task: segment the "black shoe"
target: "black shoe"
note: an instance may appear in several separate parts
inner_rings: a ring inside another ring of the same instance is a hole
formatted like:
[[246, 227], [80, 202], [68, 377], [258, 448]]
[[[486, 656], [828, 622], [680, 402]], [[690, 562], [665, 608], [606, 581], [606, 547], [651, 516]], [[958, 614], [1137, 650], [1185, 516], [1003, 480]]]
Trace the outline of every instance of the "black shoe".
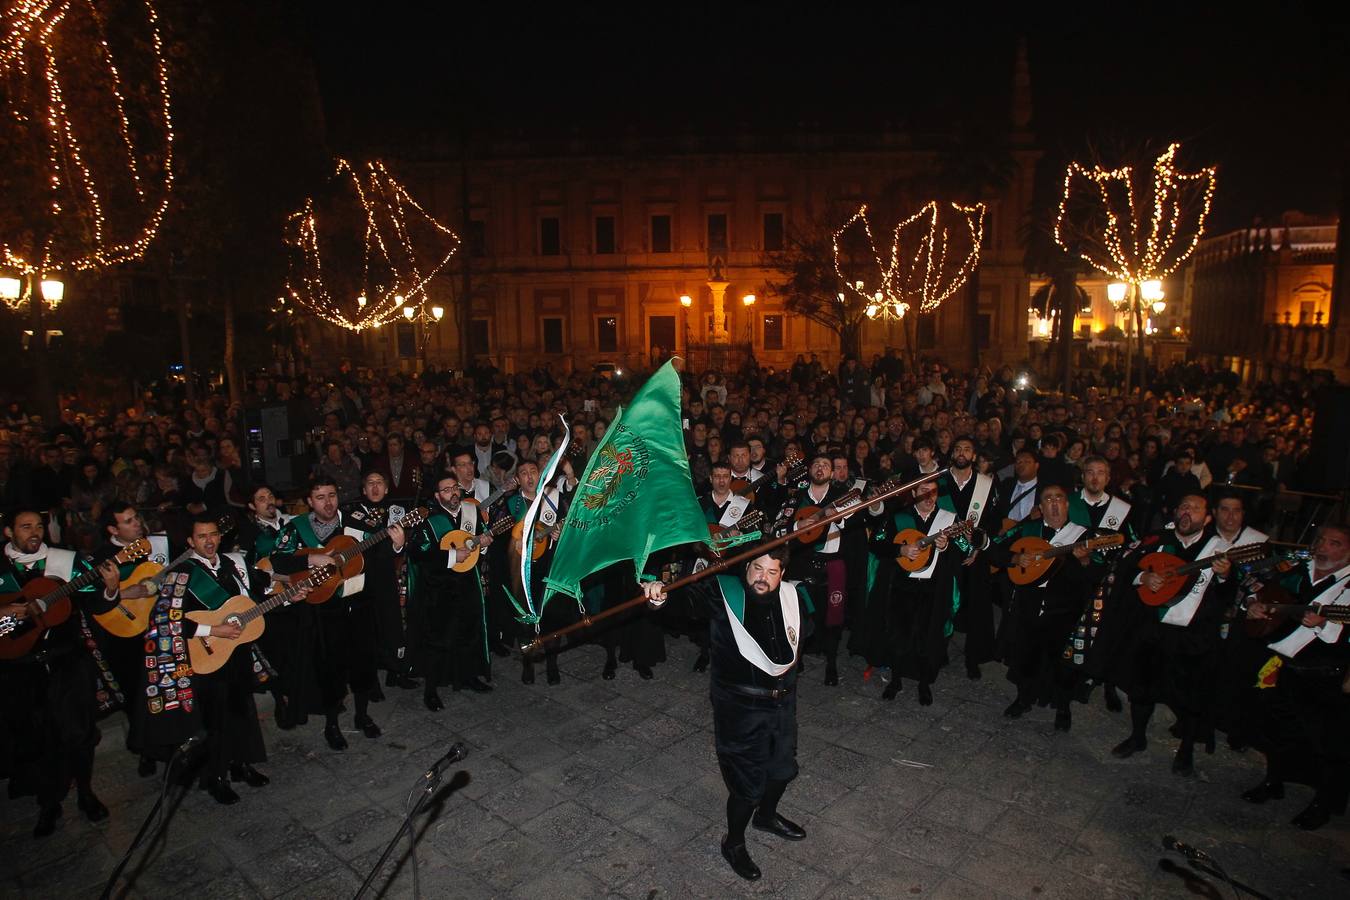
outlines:
[[786, 819], [780, 814], [775, 814], [770, 820], [756, 816], [752, 820], [752, 826], [758, 830], [770, 833], [790, 841], [796, 841], [805, 840], [806, 832], [801, 826]]
[[837, 668], [834, 664], [827, 664], [827, 666], [823, 684], [827, 686], [837, 686], [839, 683]]
[[706, 671], [709, 665], [710, 660], [710, 656], [707, 650], [701, 650], [693, 665], [693, 671], [701, 673]]
[[882, 699], [889, 701], [893, 701], [901, 690], [900, 679], [895, 678], [885, 688], [882, 693]]
[[978, 665], [966, 666], [966, 673], [969, 680], [982, 680], [982, 674]]
[[1131, 735], [1111, 749], [1112, 756], [1122, 759], [1126, 759], [1138, 752], [1142, 752], [1146, 748], [1147, 744], [1146, 738], [1137, 740]]
[[274, 722], [280, 730], [291, 730], [295, 728], [295, 722], [291, 710], [291, 705], [287, 697], [281, 696], [275, 696]]
[[1318, 799], [1314, 799], [1311, 804], [1291, 820], [1292, 824], [1303, 830], [1310, 831], [1315, 830], [1326, 824], [1330, 818], [1330, 810], [1328, 806]]
[[375, 703], [386, 701], [386, 696], [377, 683], [370, 691], [368, 697], [368, 702]]
[[38, 820], [33, 831], [34, 838], [42, 838], [50, 836], [55, 831], [56, 825], [61, 817], [62, 812], [60, 804], [52, 804], [40, 808]]
[[1015, 700], [1007, 706], [1003, 712], [1004, 717], [1015, 719], [1020, 717], [1032, 708], [1032, 704], [1022, 702], [1018, 700]]
[[561, 679], [560, 674], [555, 661], [550, 660], [546, 666], [546, 680], [547, 684], [552, 686], [560, 684]]
[[137, 774], [141, 777], [153, 777], [157, 771], [157, 765], [156, 761], [145, 756], [141, 756], [138, 763]]
[[424, 693], [423, 701], [425, 706], [429, 711], [438, 712], [444, 709], [444, 705], [438, 693], [434, 690], [429, 690]]
[[1284, 784], [1279, 782], [1264, 781], [1257, 786], [1242, 793], [1241, 798], [1249, 803], [1262, 804], [1272, 799], [1276, 800], [1283, 799], [1285, 795]]
[[490, 649], [493, 654], [499, 657], [505, 658], [510, 656], [511, 649], [508, 645], [501, 641], [496, 641], [491, 644]]
[[475, 676], [460, 684], [456, 684], [453, 689], [455, 691], [466, 689], [475, 693], [487, 693], [493, 690], [492, 686], [488, 684], [476, 676]]
[[724, 837], [721, 846], [721, 851], [723, 856], [737, 874], [744, 879], [752, 881], [760, 879], [762, 874], [760, 870], [750, 857], [746, 848], [743, 843], [734, 847], [729, 847]]
[[401, 673], [393, 677], [393, 682], [392, 686], [402, 689], [415, 689], [421, 686], [419, 680], [406, 673]]
[[1178, 749], [1174, 755], [1171, 768], [1173, 773], [1183, 777], [1188, 777], [1194, 775], [1193, 749]]
[[222, 805], [232, 805], [239, 802], [240, 798], [224, 778], [215, 777], [202, 779], [201, 787], [209, 793], [212, 798]]
[[331, 725], [326, 725], [323, 732], [323, 736], [330, 747], [335, 751], [345, 751], [348, 747], [348, 743], [343, 735], [339, 726], [335, 724]]
[[535, 674], [533, 664], [526, 662], [522, 669], [521, 680], [522, 684], [531, 685], [535, 684]]
[[232, 764], [229, 769], [229, 781], [234, 782], [242, 782], [253, 788], [259, 788], [267, 786], [270, 782], [269, 778], [249, 764]]
[[617, 666], [617, 661], [613, 659], [606, 659], [602, 673], [603, 680], [614, 680], [616, 676]]
[[921, 682], [918, 687], [918, 699], [921, 706], [931, 706], [933, 702], [933, 698], [930, 685]]
[[380, 737], [382, 732], [378, 725], [368, 716], [357, 716], [354, 721], [355, 726], [360, 729], [366, 738], [373, 739]]
[[1066, 732], [1070, 731], [1072, 720], [1070, 711], [1060, 711], [1056, 713], [1054, 724], [1054, 729], [1057, 731]]
[[634, 668], [642, 680], [653, 680], [654, 674], [650, 666], [635, 663]]
[[109, 811], [91, 790], [78, 795], [77, 800], [77, 805], [80, 810], [85, 813], [87, 819], [92, 823], [99, 823], [109, 818]]
[[1115, 687], [1111, 685], [1106, 685], [1104, 689], [1104, 694], [1106, 709], [1110, 712], [1117, 713], [1123, 711], [1123, 705], [1119, 695]]

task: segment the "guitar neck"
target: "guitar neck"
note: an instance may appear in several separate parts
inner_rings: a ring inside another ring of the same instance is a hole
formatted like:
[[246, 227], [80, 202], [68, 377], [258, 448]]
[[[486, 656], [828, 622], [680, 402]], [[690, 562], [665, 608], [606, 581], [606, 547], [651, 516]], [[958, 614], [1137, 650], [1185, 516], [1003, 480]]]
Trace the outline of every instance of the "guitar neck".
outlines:
[[44, 611], [49, 608], [51, 604], [80, 590], [92, 584], [101, 577], [96, 570], [91, 569], [67, 582], [37, 601]]
[[298, 582], [292, 584], [284, 590], [268, 598], [251, 609], [239, 616], [241, 624], [246, 624], [250, 621], [292, 601], [303, 588], [313, 586], [326, 579], [316, 579], [312, 574]]

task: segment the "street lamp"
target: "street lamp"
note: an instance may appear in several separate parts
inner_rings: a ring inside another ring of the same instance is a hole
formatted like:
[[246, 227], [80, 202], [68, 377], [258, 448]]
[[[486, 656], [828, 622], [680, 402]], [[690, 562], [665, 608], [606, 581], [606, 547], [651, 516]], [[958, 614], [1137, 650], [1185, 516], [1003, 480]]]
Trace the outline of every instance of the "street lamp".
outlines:
[[1112, 282], [1107, 285], [1107, 292], [1109, 301], [1114, 305], [1119, 305], [1125, 302], [1128, 289], [1128, 285], [1122, 282]]
[[1155, 315], [1160, 315], [1166, 308], [1165, 300], [1160, 299], [1153, 301], [1151, 308]]
[[9, 301], [17, 301], [21, 295], [22, 283], [19, 278], [7, 277], [0, 277], [0, 298]]
[[685, 308], [688, 308], [692, 307], [693, 300], [691, 296], [687, 294], [682, 294], [679, 299], [680, 304]]
[[414, 318], [416, 314], [416, 310], [410, 306], [404, 306], [402, 311], [405, 319], [411, 322]]
[[440, 306], [433, 306], [431, 309], [431, 313], [435, 321], [439, 323], [442, 319], [444, 315], [444, 308]]
[[1142, 299], [1149, 302], [1160, 300], [1164, 297], [1164, 293], [1161, 280], [1152, 279], [1141, 282], [1139, 286]]
[[359, 309], [363, 310], [367, 304], [367, 299], [366, 295], [362, 294], [357, 297], [357, 303]]
[[747, 307], [749, 307], [755, 304], [757, 297], [753, 294], [745, 294], [742, 299], [743, 304]]

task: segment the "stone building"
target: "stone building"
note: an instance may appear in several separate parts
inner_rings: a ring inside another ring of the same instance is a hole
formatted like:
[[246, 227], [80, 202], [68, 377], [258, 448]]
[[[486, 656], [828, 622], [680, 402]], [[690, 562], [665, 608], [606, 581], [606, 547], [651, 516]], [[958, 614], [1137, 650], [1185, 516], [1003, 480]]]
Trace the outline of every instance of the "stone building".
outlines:
[[1332, 289], [1337, 247], [1337, 223], [1290, 213], [1280, 225], [1253, 227], [1203, 239], [1185, 276], [1185, 293], [1193, 358], [1206, 359], [1240, 374], [1245, 381], [1279, 380], [1310, 371], [1327, 370], [1343, 381], [1350, 373], [1350, 334], [1343, 333], [1350, 310], [1338, 309]]

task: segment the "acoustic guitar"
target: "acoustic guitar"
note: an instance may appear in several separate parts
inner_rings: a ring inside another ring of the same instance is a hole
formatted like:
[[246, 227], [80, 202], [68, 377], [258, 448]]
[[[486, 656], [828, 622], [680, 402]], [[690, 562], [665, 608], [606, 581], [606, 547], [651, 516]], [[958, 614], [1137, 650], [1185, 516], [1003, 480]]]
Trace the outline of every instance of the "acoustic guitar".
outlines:
[[1304, 614], [1312, 612], [1330, 621], [1341, 623], [1350, 622], [1350, 605], [1299, 604], [1295, 596], [1278, 585], [1267, 585], [1258, 593], [1257, 600], [1265, 605], [1268, 617], [1264, 619], [1245, 618], [1245, 631], [1251, 638], [1270, 638], [1293, 618], [1301, 618]]
[[[28, 654], [47, 630], [64, 623], [72, 612], [70, 597], [76, 592], [101, 581], [102, 577], [96, 569], [92, 569], [64, 583], [49, 577], [37, 577], [26, 583], [20, 592], [0, 597], [0, 606], [15, 603], [35, 603], [39, 610], [37, 618], [13, 617], [17, 621], [9, 632], [0, 637], [0, 660], [15, 659]], [[142, 558], [152, 552], [148, 540], [141, 539], [122, 548], [112, 559], [118, 565]]]
[[215, 610], [188, 611], [184, 617], [193, 623], [210, 625], [233, 624], [242, 629], [240, 637], [232, 639], [219, 636], [190, 637], [187, 644], [191, 668], [198, 674], [208, 674], [221, 668], [239, 645], [257, 640], [265, 630], [264, 617], [266, 613], [291, 602], [303, 588], [317, 586], [340, 575], [340, 570], [333, 564], [312, 568], [305, 577], [292, 583], [287, 589], [268, 598], [261, 603], [256, 603], [246, 595], [237, 595], [227, 600]]
[[1125, 543], [1125, 534], [1113, 533], [1062, 546], [1054, 546], [1042, 538], [1027, 536], [1014, 541], [1009, 549], [1014, 554], [1029, 554], [1032, 558], [1027, 565], [1010, 567], [1007, 571], [1009, 579], [1017, 586], [1030, 585], [1040, 580], [1061, 558], [1081, 549], [1094, 550], [1120, 546]]
[[960, 520], [934, 534], [927, 534], [917, 529], [902, 529], [893, 539], [893, 543], [900, 545], [917, 545], [920, 549], [919, 555], [912, 560], [900, 554], [896, 559], [897, 564], [908, 573], [920, 572], [927, 567], [933, 554], [933, 547], [940, 537], [952, 538], [971, 533], [972, 527], [968, 520]]
[[758, 529], [764, 517], [763, 510], [752, 510], [732, 525], [724, 526], [718, 523], [708, 523], [710, 537], [715, 538], [724, 533], [734, 530], [742, 534]]
[[344, 581], [361, 574], [364, 570], [364, 552], [389, 537], [389, 528], [396, 525], [406, 529], [415, 528], [423, 522], [429, 514], [428, 508], [420, 507], [407, 512], [398, 522], [393, 522], [359, 541], [352, 537], [340, 532], [331, 536], [321, 548], [303, 548], [294, 552], [296, 556], [330, 555], [338, 570], [323, 581], [315, 583], [305, 602], [315, 605], [324, 603], [334, 595]]
[[[855, 487], [825, 508], [815, 505], [803, 507], [794, 514], [794, 520], [799, 523], [823, 511], [827, 516], [844, 510], [861, 499], [861, 491]], [[814, 525], [798, 530], [795, 536], [797, 540], [805, 544], [811, 544], [819, 540], [827, 525]]]
[[[194, 551], [188, 549], [165, 565], [150, 561], [142, 562], [125, 578], [121, 580], [119, 588], [123, 595], [113, 609], [94, 616], [101, 626], [112, 635], [124, 638], [140, 637], [148, 626], [160, 586], [170, 570], [188, 560]], [[218, 519], [218, 527], [223, 535], [234, 529], [235, 523], [233, 517], [226, 515]], [[130, 587], [146, 584], [146, 597], [128, 597], [124, 595]]]
[[1217, 560], [1226, 559], [1236, 565], [1250, 563], [1269, 555], [1268, 545], [1264, 542], [1238, 546], [1189, 563], [1170, 553], [1158, 552], [1147, 554], [1139, 560], [1138, 567], [1144, 572], [1157, 573], [1165, 579], [1157, 591], [1151, 591], [1142, 583], [1137, 586], [1138, 597], [1148, 606], [1162, 606], [1189, 591], [1198, 577], [1199, 572]]
[[[463, 573], [472, 570], [477, 564], [482, 550], [481, 537], [463, 529], [457, 529], [444, 534], [439, 543], [440, 549], [447, 552], [462, 550], [469, 551], [464, 560], [452, 564], [450, 568], [456, 572]], [[518, 524], [510, 516], [503, 516], [489, 526], [486, 533], [494, 538], [513, 531]]]

